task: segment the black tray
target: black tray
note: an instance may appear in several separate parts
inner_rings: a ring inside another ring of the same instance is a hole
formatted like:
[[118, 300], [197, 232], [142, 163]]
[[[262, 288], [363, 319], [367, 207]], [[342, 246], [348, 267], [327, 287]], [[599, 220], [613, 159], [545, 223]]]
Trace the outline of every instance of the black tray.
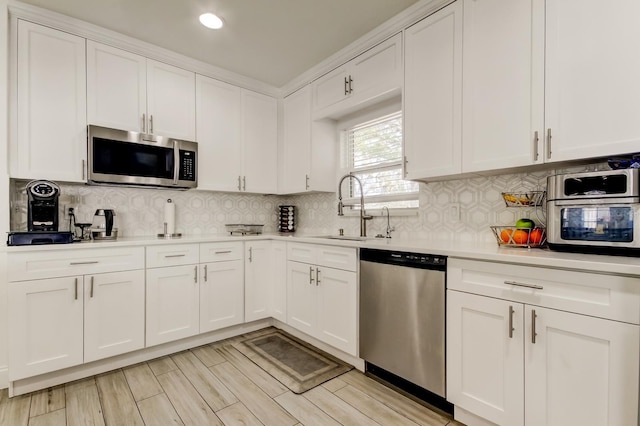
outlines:
[[8, 235], [7, 245], [10, 246], [35, 245], [58, 244], [67, 244], [73, 242], [73, 233], [66, 231], [59, 232], [39, 231], [33, 231], [31, 232], [9, 232]]

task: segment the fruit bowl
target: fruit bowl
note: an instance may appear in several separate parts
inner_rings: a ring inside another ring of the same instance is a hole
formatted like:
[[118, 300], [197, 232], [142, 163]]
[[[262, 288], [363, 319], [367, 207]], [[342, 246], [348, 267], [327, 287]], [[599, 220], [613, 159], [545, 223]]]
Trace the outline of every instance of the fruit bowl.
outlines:
[[514, 226], [490, 226], [500, 246], [527, 247], [540, 247], [544, 245], [546, 241], [546, 229], [543, 227], [535, 227], [531, 229], [522, 228], [518, 228]]
[[530, 191], [528, 192], [517, 193], [511, 192], [505, 192], [501, 193], [507, 207], [531, 207], [542, 206], [545, 195], [545, 191]]

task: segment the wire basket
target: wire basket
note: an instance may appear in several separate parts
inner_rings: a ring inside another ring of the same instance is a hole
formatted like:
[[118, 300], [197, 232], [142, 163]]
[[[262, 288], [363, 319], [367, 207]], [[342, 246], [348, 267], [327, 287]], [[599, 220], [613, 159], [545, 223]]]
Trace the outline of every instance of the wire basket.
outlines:
[[507, 207], [538, 207], [543, 205], [544, 199], [547, 191], [530, 191], [528, 192], [522, 192], [518, 193], [514, 192], [503, 192], [502, 195], [504, 201]]
[[490, 226], [493, 232], [499, 245], [499, 246], [522, 247], [542, 247], [546, 242], [546, 228], [537, 226], [531, 229], [518, 228], [514, 226]]

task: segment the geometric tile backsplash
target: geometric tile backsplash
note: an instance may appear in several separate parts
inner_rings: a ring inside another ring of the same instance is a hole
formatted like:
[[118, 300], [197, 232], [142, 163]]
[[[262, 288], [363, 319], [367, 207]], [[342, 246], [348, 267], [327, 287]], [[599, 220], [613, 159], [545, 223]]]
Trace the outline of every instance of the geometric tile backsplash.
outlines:
[[[359, 220], [357, 216], [337, 216], [337, 195], [333, 193], [318, 193], [288, 196], [235, 194], [193, 190], [184, 191], [84, 185], [62, 183], [60, 202], [60, 231], [69, 229], [65, 208], [74, 207], [78, 222], [91, 222], [96, 208], [107, 208], [116, 210], [115, 226], [119, 228], [119, 236], [152, 236], [163, 231], [164, 204], [170, 197], [176, 205], [176, 231], [185, 234], [225, 234], [225, 224], [235, 223], [264, 224], [264, 233], [277, 232], [277, 206], [283, 204], [297, 206], [296, 232], [317, 235], [336, 234], [341, 227], [347, 235], [357, 235], [359, 231]], [[493, 239], [489, 225], [512, 225], [519, 217], [531, 217], [535, 222], [544, 221], [544, 211], [531, 208], [506, 208], [500, 193], [506, 191], [520, 192], [546, 189], [546, 176], [568, 170], [562, 169], [538, 172], [477, 177], [424, 184], [420, 182], [419, 207], [417, 214], [408, 216], [391, 216], [391, 225], [395, 227], [394, 238], [439, 236], [446, 237], [453, 235], [468, 240]], [[27, 181], [11, 180], [11, 227], [13, 231], [26, 230], [27, 212], [27, 198], [24, 189]], [[377, 216], [367, 223], [369, 236], [385, 232], [386, 218]], [[601, 165], [591, 165], [589, 169], [601, 168]], [[569, 170], [584, 170], [585, 166]]]

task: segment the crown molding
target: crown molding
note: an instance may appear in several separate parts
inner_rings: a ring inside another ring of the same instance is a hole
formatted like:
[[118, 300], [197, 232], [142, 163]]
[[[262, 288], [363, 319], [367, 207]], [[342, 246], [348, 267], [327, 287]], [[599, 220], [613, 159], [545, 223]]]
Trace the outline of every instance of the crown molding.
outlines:
[[455, 0], [421, 0], [380, 25], [355, 41], [298, 76], [285, 85], [281, 87], [281, 97], [285, 97], [318, 78], [333, 70], [375, 46], [407, 28], [420, 20], [453, 2]]
[[10, 20], [23, 19], [82, 37], [121, 49], [152, 59], [238, 86], [272, 96], [279, 96], [281, 90], [265, 83], [230, 71], [177, 53], [172, 51], [104, 28], [84, 21], [14, 0], [9, 0], [8, 5]]

